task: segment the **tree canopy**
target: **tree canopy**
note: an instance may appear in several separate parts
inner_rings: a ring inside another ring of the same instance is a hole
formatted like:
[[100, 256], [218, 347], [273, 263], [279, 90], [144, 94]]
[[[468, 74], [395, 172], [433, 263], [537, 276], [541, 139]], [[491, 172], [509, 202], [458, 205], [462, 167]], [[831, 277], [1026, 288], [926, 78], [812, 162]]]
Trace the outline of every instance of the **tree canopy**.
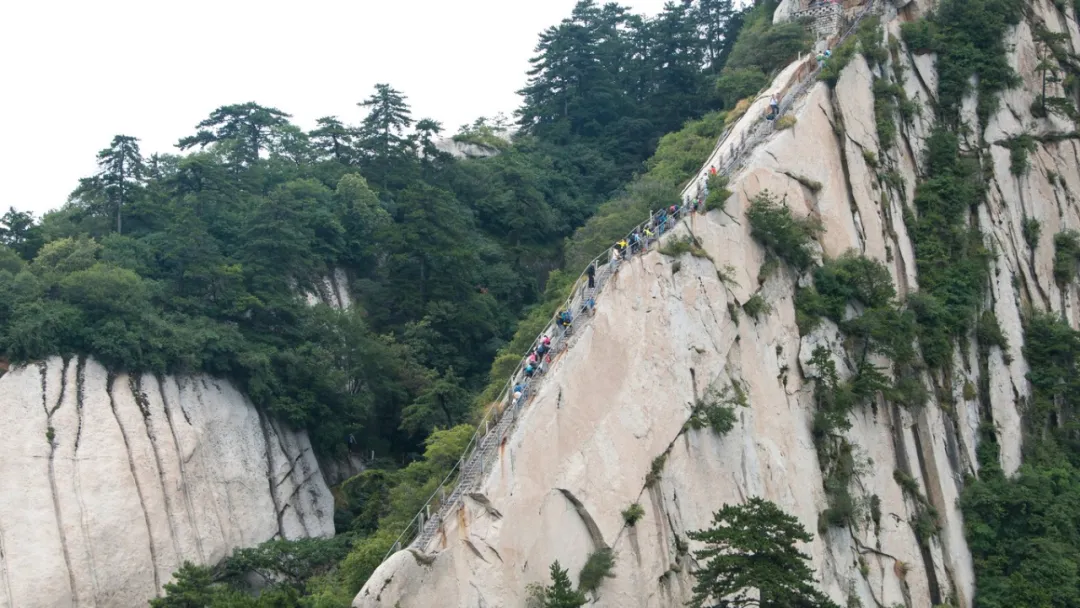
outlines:
[[808, 608], [838, 608], [831, 600], [813, 586], [813, 573], [807, 563], [810, 557], [796, 549], [796, 543], [809, 543], [813, 538], [794, 517], [785, 513], [775, 503], [753, 496], [743, 505], [726, 505], [713, 515], [713, 528], [689, 533], [690, 538], [704, 543], [706, 548], [694, 551], [695, 558], [704, 565], [693, 573], [696, 580], [691, 606], [698, 608], [717, 603], [731, 607], [756, 606], [763, 608], [782, 608], [796, 606]]

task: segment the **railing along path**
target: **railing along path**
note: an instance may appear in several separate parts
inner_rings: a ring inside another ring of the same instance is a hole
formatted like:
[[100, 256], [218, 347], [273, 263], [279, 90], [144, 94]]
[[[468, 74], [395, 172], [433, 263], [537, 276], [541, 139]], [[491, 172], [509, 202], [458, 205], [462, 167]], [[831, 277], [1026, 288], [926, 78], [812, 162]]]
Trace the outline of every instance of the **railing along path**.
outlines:
[[[511, 435], [520, 412], [538, 391], [551, 367], [568, 347], [572, 334], [564, 333], [558, 323], [558, 312], [569, 309], [574, 317], [572, 327], [578, 332], [592, 315], [582, 313], [584, 307], [598, 296], [609, 278], [617, 272], [618, 262], [606, 263], [611, 256], [611, 248], [589, 262], [595, 269], [595, 288], [588, 289], [586, 270], [576, 280], [570, 295], [542, 333], [535, 339], [526, 354], [531, 353], [545, 335], [551, 338], [550, 362], [543, 362], [539, 372], [531, 378], [524, 377], [525, 359], [524, 357], [506, 383], [498, 398], [484, 415], [462, 456], [397, 539], [383, 559], [406, 545], [424, 550], [435, 536], [444, 518], [457, 506], [464, 496], [478, 489], [498, 454], [499, 446]], [[751, 151], [775, 131], [774, 122], [754, 118], [759, 121], [729, 153], [726, 159], [716, 167], [718, 173], [731, 177], [743, 166]], [[822, 66], [817, 66], [786, 92], [780, 103], [779, 117], [785, 115], [799, 98], [805, 95], [816, 82]], [[850, 25], [833, 46], [846, 40], [865, 16], [873, 11], [877, 0], [872, 0], [852, 20]], [[697, 178], [691, 181], [683, 191], [683, 200], [687, 201], [691, 191], [697, 186], [694, 198], [700, 193], [700, 180], [708, 174], [712, 162], [705, 164]], [[629, 233], [644, 235], [645, 229], [653, 227], [654, 217], [649, 218]], [[731, 126], [721, 135], [709, 161], [727, 141], [732, 131]], [[521, 397], [515, 400], [513, 388], [518, 384], [524, 387]], [[680, 221], [691, 214], [684, 205], [680, 212]], [[652, 245], [642, 237], [643, 254]], [[664, 231], [670, 232], [675, 223]]]

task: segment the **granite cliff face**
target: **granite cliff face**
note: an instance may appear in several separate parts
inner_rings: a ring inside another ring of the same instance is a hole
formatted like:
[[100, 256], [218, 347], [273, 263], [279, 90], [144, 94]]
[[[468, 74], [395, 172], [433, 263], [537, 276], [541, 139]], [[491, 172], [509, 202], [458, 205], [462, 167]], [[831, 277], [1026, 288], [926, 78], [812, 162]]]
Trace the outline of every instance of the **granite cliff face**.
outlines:
[[[552, 368], [478, 492], [467, 498], [428, 547], [395, 553], [373, 575], [354, 601], [355, 607], [524, 606], [526, 584], [547, 581], [549, 563], [557, 559], [575, 575], [593, 549], [610, 546], [616, 554], [615, 578], [605, 580], [594, 603], [599, 606], [678, 607], [691, 597], [693, 560], [685, 549], [686, 532], [707, 527], [716, 508], [755, 495], [773, 500], [814, 532], [827, 503], [811, 429], [814, 370], [809, 357], [819, 344], [830, 348], [842, 374], [853, 369], [836, 326], [827, 322], [802, 337], [795, 322], [794, 292], [802, 278], [787, 268], [757, 283], [765, 251], [751, 236], [745, 212], [753, 196], [767, 189], [799, 216], [817, 216], [826, 227], [818, 242], [823, 257], [837, 257], [850, 249], [887, 264], [901, 298], [919, 289], [913, 247], [903, 219], [925, 167], [922, 160], [936, 89], [935, 56], [911, 54], [901, 43], [899, 54], [875, 70], [856, 54], [833, 88], [818, 82], [790, 108], [798, 123], [755, 146], [732, 178], [726, 210], [696, 216], [676, 229], [699, 237], [712, 260], [685, 255], [676, 260], [653, 251], [624, 264], [597, 300], [596, 315]], [[880, 501], [880, 518], [851, 528], [826, 526], [807, 547], [823, 589], [841, 605], [854, 596], [865, 606], [925, 607], [948, 601], [970, 607], [975, 579], [957, 501], [965, 476], [978, 472], [975, 451], [980, 423], [993, 422], [1006, 472], [1016, 471], [1021, 459], [1021, 412], [1028, 394], [1021, 319], [1026, 308], [1061, 311], [1077, 326], [1080, 295], [1075, 287], [1060, 288], [1053, 278], [1054, 233], [1080, 226], [1080, 147], [1075, 124], [1059, 117], [1034, 118], [1029, 110], [1040, 86], [1031, 22], [1068, 35], [1073, 53], [1080, 48], [1080, 34], [1071, 6], [1064, 15], [1049, 1], [1036, 1], [1027, 20], [1009, 33], [1009, 61], [1024, 83], [1006, 93], [985, 126], [977, 124], [974, 99], [965, 104], [966, 146], [975, 147], [981, 131], [992, 159], [988, 202], [979, 207], [977, 222], [993, 255], [987, 307], [996, 314], [1009, 349], [992, 348], [981, 371], [974, 343], [955, 351], [952, 377], [932, 380], [954, 391], [950, 405], [933, 398], [923, 409], [908, 410], [881, 401], [854, 413], [846, 436], [862, 463], [853, 492], [859, 499]], [[892, 72], [899, 61], [906, 97], [922, 109], [901, 125], [896, 145], [882, 147], [875, 126], [873, 79]], [[685, 430], [691, 406], [706, 390], [739, 385], [749, 399], [732, 431], [721, 438], [710, 430]], [[810, 66], [795, 64], [779, 75], [702, 166], [721, 166], [763, 116], [771, 93], [784, 93]], [[929, 2], [913, 0], [898, 8], [886, 2], [882, 17], [885, 33], [899, 39], [899, 24], [927, 11]], [[1023, 133], [1033, 137], [1029, 172], [1011, 173], [1009, 141]], [[940, 533], [920, 544], [911, 524], [927, 504], [937, 510]], [[761, 294], [772, 310], [758, 319], [731, 315], [754, 294]], [[645, 517], [630, 529], [619, 512], [636, 501], [645, 508]], [[1026, 217], [1042, 223], [1042, 238], [1030, 247], [1021, 228]], [[963, 387], [978, 384], [985, 374], [989, 396], [982, 405]], [[646, 486], [646, 474], [660, 455], [666, 455], [659, 482]], [[894, 470], [915, 480], [921, 500], [899, 486]], [[717, 270], [734, 267], [734, 281], [721, 280]], [[895, 171], [901, 181], [881, 176], [883, 166]]]
[[185, 560], [208, 565], [226, 557], [234, 548], [252, 546], [275, 537], [333, 536], [333, 501], [305, 433], [292, 431], [267, 418], [229, 384], [206, 376], [176, 377], [112, 375], [92, 359], [52, 360], [12, 369], [0, 379], [0, 421], [5, 447], [0, 469], [0, 608], [144, 606]]

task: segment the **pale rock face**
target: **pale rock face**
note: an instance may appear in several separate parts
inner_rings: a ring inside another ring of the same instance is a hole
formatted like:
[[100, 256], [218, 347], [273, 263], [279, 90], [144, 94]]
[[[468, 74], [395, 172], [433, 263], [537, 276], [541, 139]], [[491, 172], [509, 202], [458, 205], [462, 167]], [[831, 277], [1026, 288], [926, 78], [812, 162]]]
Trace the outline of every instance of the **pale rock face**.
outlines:
[[333, 536], [333, 501], [305, 433], [294, 432], [263, 416], [229, 384], [203, 376], [180, 378], [110, 374], [93, 360], [52, 360], [14, 368], [0, 379], [0, 422], [6, 445], [0, 463], [0, 608], [145, 606], [184, 561], [214, 564], [239, 547], [253, 546], [271, 538]]
[[802, 9], [800, 0], [781, 0], [773, 14], [773, 23], [782, 23], [791, 20], [794, 13]]
[[318, 304], [323, 304], [338, 310], [346, 310], [352, 306], [352, 298], [349, 289], [349, 281], [344, 269], [334, 268], [325, 276], [317, 278], [312, 287], [313, 291], [304, 291], [304, 296], [309, 305], [314, 306]]
[[[595, 606], [679, 607], [691, 597], [693, 559], [679, 550], [688, 531], [706, 528], [718, 507], [758, 495], [773, 500], [814, 532], [827, 502], [811, 428], [814, 367], [809, 358], [818, 345], [829, 349], [842, 376], [854, 369], [835, 325], [825, 322], [806, 337], [798, 334], [793, 303], [795, 284], [808, 281], [785, 268], [757, 286], [764, 251], [751, 236], [745, 211], [754, 196], [767, 189], [800, 216], [816, 216], [826, 226], [819, 247], [828, 258], [853, 250], [887, 264], [901, 297], [919, 289], [914, 249], [903, 218], [923, 169], [922, 152], [931, 130], [937, 78], [934, 55], [911, 55], [903, 51], [904, 90], [922, 109], [908, 124], [896, 115], [899, 136], [891, 146], [877, 140], [872, 83], [881, 74], [857, 55], [832, 89], [818, 83], [790, 110], [799, 122], [758, 146], [731, 182], [726, 210], [693, 217], [675, 230], [699, 237], [712, 260], [683, 255], [677, 272], [672, 260], [654, 251], [624, 264], [596, 301], [596, 314], [561, 358], [526, 411], [480, 490], [495, 511], [469, 497], [422, 553], [398, 552], [379, 568], [354, 600], [354, 607], [522, 606], [528, 583], [547, 582], [548, 565], [557, 558], [574, 578], [591, 550], [610, 545], [616, 554], [615, 576], [602, 584]], [[1075, 287], [1062, 292], [1053, 279], [1053, 233], [1080, 226], [1080, 143], [1075, 138], [1037, 143], [1027, 175], [1013, 176], [1004, 140], [1024, 132], [1045, 135], [1075, 130], [1059, 117], [1036, 121], [1029, 112], [1038, 80], [1030, 28], [1023, 24], [1010, 34], [1011, 63], [1025, 79], [1024, 87], [1007, 93], [984, 129], [992, 158], [988, 202], [979, 207], [977, 221], [994, 255], [986, 306], [997, 315], [1008, 349], [992, 348], [982, 370], [973, 342], [954, 354], [953, 405], [932, 402], [915, 411], [880, 402], [854, 412], [847, 436], [861, 464], [853, 492], [861, 500], [880, 500], [880, 520], [864, 520], [854, 529], [828, 527], [803, 549], [810, 555], [822, 588], [841, 605], [854, 596], [865, 606], [929, 606], [953, 598], [961, 606], [972, 606], [975, 576], [957, 501], [966, 475], [978, 473], [975, 452], [980, 424], [993, 421], [1006, 473], [1016, 472], [1022, 456], [1021, 410], [1028, 397], [1021, 318], [1026, 307], [1064, 312], [1075, 326], [1080, 302]], [[738, 409], [738, 423], [727, 436], [683, 428], [693, 402], [709, 388], [736, 384], [745, 390], [750, 406]], [[770, 94], [787, 90], [805, 67], [795, 64], [782, 72], [701, 167], [722, 166], [745, 141], [763, 114]], [[894, 470], [911, 477], [939, 515], [940, 533], [921, 546], [910, 523], [919, 508], [894, 479]], [[897, 1], [885, 29], [899, 38], [900, 22], [923, 14], [933, 6], [928, 0]], [[1032, 9], [1053, 31], [1068, 31], [1075, 49], [1080, 47], [1075, 21], [1061, 19], [1050, 2], [1039, 0]], [[758, 321], [730, 312], [757, 291], [773, 309]], [[1025, 216], [1042, 222], [1042, 238], [1033, 252], [1021, 234]], [[989, 404], [964, 397], [965, 384], [977, 385], [988, 374]], [[645, 507], [645, 518], [627, 529], [619, 512], [635, 501]], [[647, 488], [644, 480], [654, 458], [667, 452], [660, 482]], [[878, 179], [885, 165], [903, 179], [903, 189]], [[716, 270], [733, 265], [736, 282], [724, 285]], [[779, 22], [795, 3], [784, 1], [773, 18]], [[975, 102], [968, 99], [963, 112], [973, 126]]]
[[[496, 155], [499, 151], [488, 147], [475, 144], [456, 141], [451, 137], [439, 139], [435, 141], [435, 148], [441, 152], [448, 154], [456, 158], [484, 158]], [[497, 134], [508, 142], [511, 141], [511, 132], [505, 131]]]

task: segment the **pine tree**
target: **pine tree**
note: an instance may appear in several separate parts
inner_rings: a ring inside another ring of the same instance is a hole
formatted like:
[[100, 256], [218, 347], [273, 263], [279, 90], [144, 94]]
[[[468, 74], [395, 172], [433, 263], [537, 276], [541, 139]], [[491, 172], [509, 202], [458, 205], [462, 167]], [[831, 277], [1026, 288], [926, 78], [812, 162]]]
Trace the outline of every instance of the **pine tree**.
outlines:
[[0, 244], [10, 248], [26, 260], [32, 259], [33, 256], [41, 246], [43, 240], [34, 224], [34, 219], [32, 213], [16, 211], [13, 207], [0, 218]]
[[124, 135], [116, 135], [108, 147], [100, 151], [97, 156], [98, 171], [94, 176], [80, 180], [80, 185], [72, 194], [72, 198], [83, 202], [84, 206], [93, 213], [115, 217], [116, 232], [121, 234], [123, 209], [134, 200], [142, 186], [145, 168], [138, 143], [138, 138]]
[[173, 581], [164, 585], [165, 596], [150, 600], [150, 607], [155, 608], [203, 608], [210, 605], [214, 597], [213, 581], [209, 568], [195, 565], [190, 562], [185, 562], [174, 574]]
[[687, 120], [704, 112], [707, 98], [700, 93], [706, 89], [702, 67], [705, 54], [690, 7], [684, 4], [668, 3], [661, 14], [651, 23], [653, 46], [651, 57], [652, 79], [655, 83], [655, 91], [648, 104], [654, 111], [658, 137], [664, 133], [678, 128]]
[[195, 146], [203, 147], [216, 143], [225, 143], [230, 145], [229, 155], [236, 168], [250, 166], [258, 162], [262, 150], [268, 149], [272, 135], [276, 129], [287, 124], [290, 115], [275, 108], [262, 106], [252, 102], [219, 107], [211, 113], [209, 117], [197, 125], [198, 131], [196, 135], [183, 138], [176, 144], [182, 151]]
[[353, 147], [356, 134], [354, 130], [346, 126], [336, 117], [330, 116], [317, 119], [317, 128], [309, 133], [309, 137], [315, 150], [321, 154], [323, 158], [331, 158], [342, 164], [350, 164], [354, 153]]
[[384, 159], [402, 152], [406, 146], [407, 140], [403, 132], [413, 124], [411, 112], [404, 95], [387, 84], [377, 84], [375, 93], [366, 100], [356, 105], [367, 109], [369, 113], [364, 119], [359, 130], [359, 145], [368, 155]]
[[440, 152], [435, 145], [435, 140], [442, 132], [443, 128], [441, 123], [432, 119], [422, 119], [416, 123], [415, 133], [413, 139], [413, 145], [418, 148], [423, 159], [429, 162], [433, 162], [444, 158], [445, 154]]
[[586, 603], [586, 598], [582, 592], [574, 590], [568, 575], [568, 571], [561, 568], [557, 559], [550, 567], [550, 573], [552, 580], [552, 584], [546, 588], [546, 597], [545, 608], [578, 608]]
[[542, 33], [528, 73], [530, 78], [526, 87], [518, 92], [526, 98], [518, 114], [518, 123], [527, 132], [564, 144], [581, 137], [596, 137], [602, 135], [605, 126], [628, 114], [633, 114], [620, 72], [628, 60], [627, 41], [620, 33], [628, 18], [624, 8], [611, 3], [600, 9], [593, 0], [579, 0], [570, 18]]
[[396, 184], [407, 183], [413, 174], [413, 168], [417, 162], [412, 141], [405, 133], [412, 124], [411, 111], [404, 95], [387, 84], [377, 84], [375, 93], [368, 99], [356, 105], [369, 110], [358, 131], [358, 145], [361, 155], [361, 166], [366, 174], [384, 190], [389, 187], [392, 181]]
[[734, 608], [753, 606], [764, 608], [785, 608], [795, 606], [806, 608], [838, 608], [831, 600], [813, 586], [813, 574], [806, 562], [811, 558], [796, 549], [795, 542], [810, 542], [813, 538], [794, 517], [785, 513], [773, 503], [755, 496], [744, 505], [726, 505], [714, 515], [712, 529], [688, 533], [691, 539], [706, 543], [706, 548], [694, 552], [695, 558], [706, 565], [693, 573], [697, 581], [694, 588], [694, 597], [690, 604], [694, 608], [704, 608], [709, 600]]
[[706, 60], [710, 70], [714, 75], [718, 74], [734, 44], [736, 36], [742, 24], [743, 12], [735, 9], [732, 0], [698, 0], [694, 9], [694, 18], [704, 46]]

